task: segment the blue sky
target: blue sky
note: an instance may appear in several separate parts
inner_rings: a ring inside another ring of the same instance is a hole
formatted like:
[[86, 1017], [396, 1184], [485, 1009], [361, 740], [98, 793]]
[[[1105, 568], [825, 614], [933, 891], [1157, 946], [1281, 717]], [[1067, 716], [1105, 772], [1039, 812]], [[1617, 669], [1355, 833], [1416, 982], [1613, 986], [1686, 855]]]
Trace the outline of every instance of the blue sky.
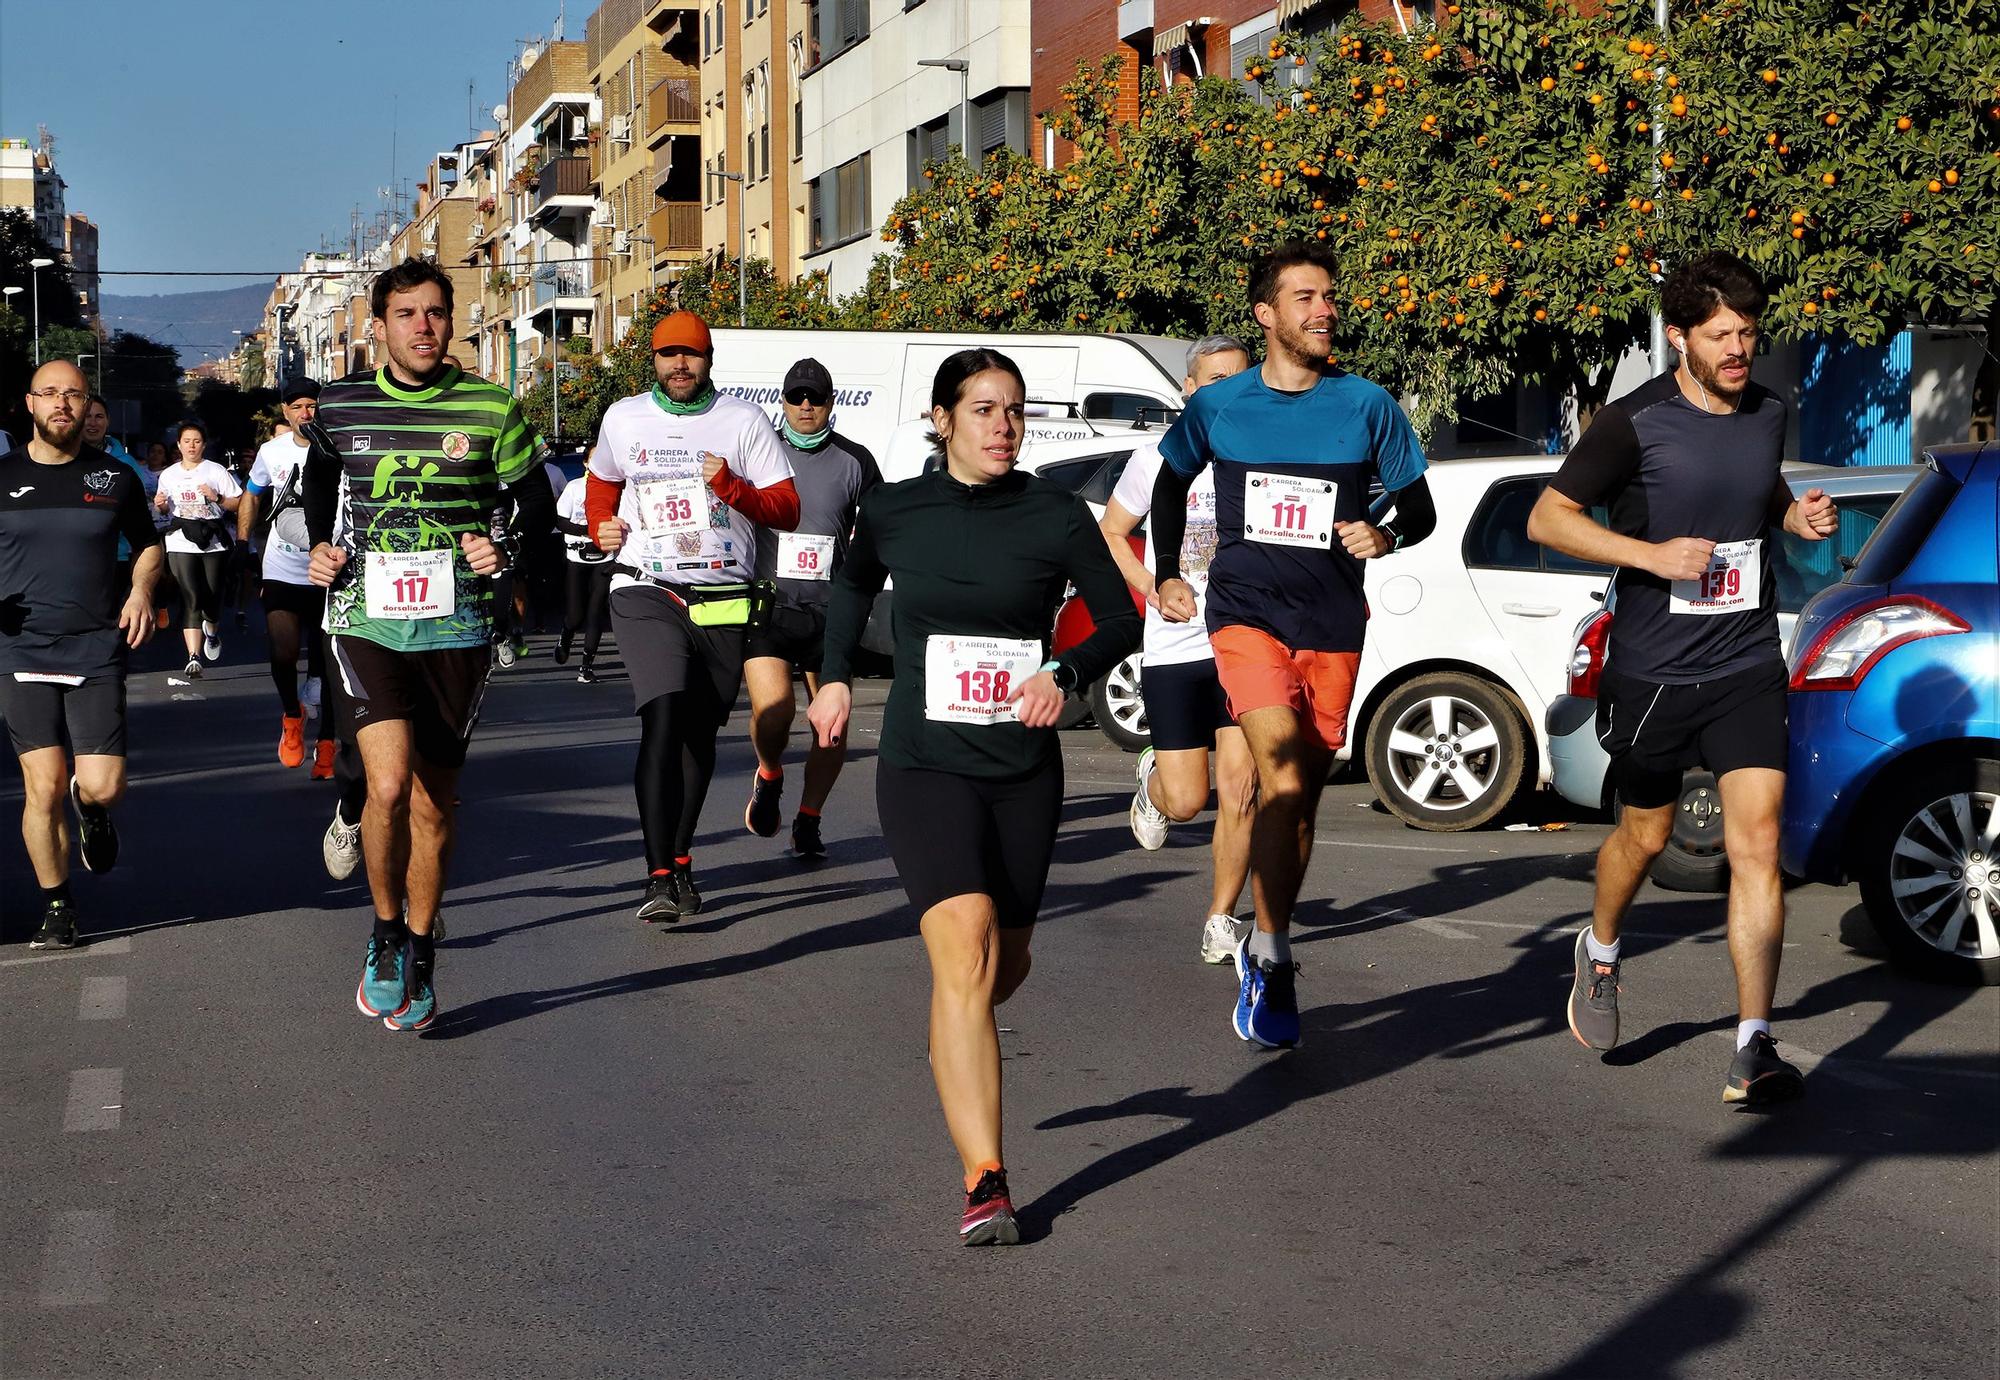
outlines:
[[[579, 41], [596, 0], [342, 0], [308, 5], [294, 0], [0, 0], [0, 136], [34, 140], [40, 123], [54, 135], [69, 208], [99, 224], [103, 270], [285, 270], [325, 238], [344, 247], [354, 204], [370, 215], [381, 206], [376, 190], [390, 182], [393, 133], [398, 179], [412, 188], [433, 155], [468, 134], [468, 82], [473, 83], [478, 122], [490, 127], [517, 39], [548, 35], [562, 13], [565, 37]], [[130, 295], [233, 286], [251, 278], [105, 277], [105, 292]]]

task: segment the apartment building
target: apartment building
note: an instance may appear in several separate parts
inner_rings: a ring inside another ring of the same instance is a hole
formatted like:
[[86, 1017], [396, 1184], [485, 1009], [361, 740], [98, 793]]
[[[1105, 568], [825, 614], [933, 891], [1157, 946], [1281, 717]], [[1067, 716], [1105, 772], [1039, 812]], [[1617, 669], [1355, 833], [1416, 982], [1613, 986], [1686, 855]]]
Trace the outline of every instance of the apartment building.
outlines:
[[603, 347], [622, 339], [641, 306], [701, 253], [700, 193], [701, 163], [699, 16], [692, 0], [604, 0], [585, 25], [590, 83], [601, 117], [588, 133], [588, 148], [597, 213], [591, 239], [596, 266], [596, 321]]
[[[411, 218], [390, 240], [388, 258], [392, 263], [407, 258], [428, 259], [442, 266], [453, 285], [454, 327], [462, 336], [469, 317], [479, 314], [484, 287], [479, 269], [464, 262], [463, 246], [469, 242], [474, 224], [480, 219], [478, 178], [465, 175], [478, 166], [485, 151], [498, 141], [498, 135], [483, 135], [436, 154], [419, 183]], [[471, 368], [470, 351], [453, 351], [461, 366]]]
[[803, 81], [811, 66], [812, 28], [818, 7], [809, 0], [705, 0], [700, 11], [701, 36], [702, 236], [706, 251], [769, 261], [780, 280], [791, 281], [803, 271], [808, 237], [808, 192], [802, 172], [804, 150]]
[[72, 284], [78, 294], [86, 323], [95, 329], [101, 314], [101, 283], [98, 268], [99, 229], [88, 217], [68, 212], [63, 218], [63, 235], [59, 242], [70, 271]]
[[802, 85], [802, 162], [807, 185], [806, 269], [826, 269], [831, 292], [844, 295], [863, 286], [880, 244], [876, 236], [892, 204], [921, 181], [923, 165], [953, 146], [967, 148], [975, 161], [1004, 146], [1026, 153], [1030, 147], [1031, 0], [815, 0], [809, 7], [806, 47], [808, 64]]
[[558, 348], [596, 349], [597, 271], [591, 233], [597, 210], [589, 149], [590, 128], [599, 122], [600, 108], [590, 85], [587, 43], [560, 41], [526, 47], [518, 58], [507, 107], [506, 155], [509, 169], [505, 198], [507, 228], [502, 273], [507, 274], [516, 371], [525, 373], [534, 365], [546, 367]]
[[21, 210], [29, 214], [39, 235], [52, 246], [62, 247], [65, 241], [64, 229], [66, 184], [55, 167], [53, 143], [44, 130], [40, 143], [34, 146], [24, 139], [0, 139], [0, 210]]

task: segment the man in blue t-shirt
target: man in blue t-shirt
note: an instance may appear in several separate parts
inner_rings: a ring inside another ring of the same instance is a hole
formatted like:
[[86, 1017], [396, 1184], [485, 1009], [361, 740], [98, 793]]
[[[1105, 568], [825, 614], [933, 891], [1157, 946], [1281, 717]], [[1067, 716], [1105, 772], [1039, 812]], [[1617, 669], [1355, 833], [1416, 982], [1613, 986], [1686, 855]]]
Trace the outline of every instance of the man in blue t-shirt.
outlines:
[[[1208, 574], [1206, 613], [1218, 678], [1255, 759], [1259, 796], [1250, 849], [1257, 925], [1236, 952], [1240, 989], [1233, 1022], [1239, 1037], [1271, 1048], [1296, 1046], [1299, 1028], [1288, 936], [1293, 907], [1309, 860], [1317, 806], [1337, 750], [1343, 745], [1368, 615], [1361, 564], [1424, 538], [1436, 525], [1420, 442], [1398, 406], [1385, 389], [1336, 368], [1330, 356], [1336, 302], [1332, 258], [1320, 248], [1288, 243], [1257, 262], [1248, 281], [1250, 305], [1267, 344], [1263, 364], [1200, 390], [1164, 438], [1152, 505], [1158, 607], [1168, 621], [1190, 621], [1198, 605], [1179, 565], [1188, 490], [1196, 476], [1212, 466], [1218, 539]], [[1395, 520], [1371, 522], [1368, 495], [1374, 481], [1389, 492]]]

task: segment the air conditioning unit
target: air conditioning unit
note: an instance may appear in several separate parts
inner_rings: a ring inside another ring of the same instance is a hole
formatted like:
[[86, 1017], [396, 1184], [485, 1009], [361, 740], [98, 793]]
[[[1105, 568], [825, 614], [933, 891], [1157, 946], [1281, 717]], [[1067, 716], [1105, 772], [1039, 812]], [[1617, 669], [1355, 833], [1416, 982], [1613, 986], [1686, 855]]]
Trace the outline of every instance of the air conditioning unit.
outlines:
[[572, 321], [572, 328], [570, 333], [572, 338], [588, 338], [590, 334], [590, 328], [588, 322], [580, 318]]
[[629, 142], [631, 135], [631, 121], [629, 115], [612, 116], [608, 122], [608, 135], [611, 140], [619, 142]]
[[572, 122], [571, 143], [580, 144], [588, 142], [588, 120], [583, 114], [572, 115]]
[[615, 231], [612, 236], [610, 242], [610, 253], [621, 255], [629, 253], [629, 237], [626, 231]]

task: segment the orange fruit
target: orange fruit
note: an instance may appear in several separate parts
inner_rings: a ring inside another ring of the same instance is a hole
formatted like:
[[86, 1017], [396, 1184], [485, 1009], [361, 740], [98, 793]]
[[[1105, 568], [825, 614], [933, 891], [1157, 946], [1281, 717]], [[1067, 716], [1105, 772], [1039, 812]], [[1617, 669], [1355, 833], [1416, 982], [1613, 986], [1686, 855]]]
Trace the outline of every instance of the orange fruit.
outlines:
[[1547, 318], [1547, 313], [1545, 309], [1537, 308], [1533, 314], [1536, 321], [1545, 321]]
[[1927, 190], [1932, 193], [1940, 193], [1943, 189], [1943, 184], [1934, 178], [1927, 183]]
[[1795, 210], [1790, 217], [1791, 224], [1795, 226], [1801, 226], [1805, 224], [1807, 217], [1805, 213], [1801, 210]]
[[1837, 174], [1831, 171], [1822, 174], [1821, 181], [1825, 186], [1834, 186], [1837, 182]]
[[1540, 83], [1540, 89], [1545, 92], [1552, 91], [1556, 85], [1554, 77], [1543, 77]]
[[1815, 315], [1819, 311], [1819, 307], [1817, 303], [1809, 300], [1802, 304], [1801, 311], [1807, 315]]
[[1765, 68], [1760, 74], [1763, 81], [1768, 84], [1775, 83], [1779, 77], [1777, 70], [1773, 68]]
[[1896, 121], [1896, 129], [1900, 132], [1907, 132], [1912, 126], [1912, 122], [1910, 118], [1906, 116], [1900, 116]]
[[1840, 122], [1840, 116], [1836, 113], [1829, 112], [1824, 118], [1824, 122], [1829, 128], [1837, 126]]
[[1955, 186], [1959, 183], [1960, 175], [1956, 169], [1949, 169], [1945, 171], [1943, 180], [1948, 185]]

